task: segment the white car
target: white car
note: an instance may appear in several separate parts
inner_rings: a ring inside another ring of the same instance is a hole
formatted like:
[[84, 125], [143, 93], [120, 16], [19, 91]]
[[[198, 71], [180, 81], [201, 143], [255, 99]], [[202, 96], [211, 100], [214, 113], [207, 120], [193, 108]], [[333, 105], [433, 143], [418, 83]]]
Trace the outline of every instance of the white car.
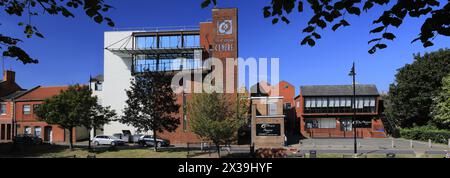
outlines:
[[113, 136], [102, 135], [98, 135], [94, 137], [92, 141], [96, 146], [101, 145], [110, 145], [112, 146], [123, 145], [126, 143], [120, 139]]

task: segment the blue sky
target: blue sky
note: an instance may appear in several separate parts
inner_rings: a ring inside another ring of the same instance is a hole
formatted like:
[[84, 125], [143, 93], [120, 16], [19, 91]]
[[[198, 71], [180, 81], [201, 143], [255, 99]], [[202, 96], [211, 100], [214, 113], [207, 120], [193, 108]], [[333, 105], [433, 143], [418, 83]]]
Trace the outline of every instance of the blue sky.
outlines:
[[[397, 36], [394, 42], [387, 41], [389, 48], [379, 51], [373, 55], [366, 53], [370, 47], [366, 42], [378, 36], [369, 34], [370, 29], [375, 28], [372, 23], [382, 12], [382, 8], [377, 7], [368, 13], [364, 13], [359, 17], [347, 17], [350, 27], [342, 28], [335, 32], [330, 29], [321, 31], [322, 39], [317, 41], [316, 47], [301, 46], [300, 42], [304, 34], [300, 33], [311, 16], [309, 9], [301, 14], [295, 13], [290, 15], [291, 24], [287, 25], [281, 23], [273, 26], [270, 19], [264, 19], [262, 15], [262, 9], [271, 0], [219, 0], [219, 7], [237, 7], [239, 11], [239, 57], [276, 57], [280, 58], [280, 78], [291, 83], [297, 87], [301, 85], [324, 84], [351, 84], [351, 79], [348, 75], [352, 62], [356, 62], [358, 76], [357, 83], [376, 84], [380, 91], [387, 91], [390, 83], [392, 83], [397, 69], [413, 61], [413, 54], [434, 51], [440, 48], [449, 47], [449, 38], [438, 37], [434, 40], [435, 46], [424, 49], [420, 43], [409, 43], [419, 34], [420, 26], [425, 19], [406, 19], [399, 29], [391, 28]], [[41, 63], [24, 65], [19, 62], [6, 58], [6, 68], [16, 70], [18, 83], [25, 88], [31, 88], [37, 85], [50, 86], [80, 83], [86, 83], [91, 75], [96, 75], [103, 72], [103, 31], [113, 30], [105, 24], [97, 24], [84, 15], [80, 10], [75, 11], [76, 18], [67, 18], [56, 16], [43, 15], [32, 19], [44, 35], [44, 39], [35, 38], [27, 39], [21, 45], [31, 55], [39, 59]], [[176, 26], [192, 26], [202, 22], [211, 20], [211, 9], [200, 9], [201, 0], [129, 0], [125, 1], [109, 0], [110, 4], [117, 8], [112, 10], [108, 14], [115, 22], [117, 28], [140, 27]], [[0, 11], [0, 20], [2, 33], [24, 39], [23, 30], [17, 26], [18, 21], [23, 19], [13, 18]]]

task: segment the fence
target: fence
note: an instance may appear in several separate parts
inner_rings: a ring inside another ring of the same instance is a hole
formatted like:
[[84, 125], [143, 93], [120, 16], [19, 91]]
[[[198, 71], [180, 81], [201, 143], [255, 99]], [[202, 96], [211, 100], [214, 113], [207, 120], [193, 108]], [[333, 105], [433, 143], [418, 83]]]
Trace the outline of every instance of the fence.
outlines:
[[187, 145], [187, 156], [188, 158], [196, 156], [203, 154], [207, 154], [211, 155], [212, 151], [215, 149], [212, 143], [210, 142], [188, 142]]

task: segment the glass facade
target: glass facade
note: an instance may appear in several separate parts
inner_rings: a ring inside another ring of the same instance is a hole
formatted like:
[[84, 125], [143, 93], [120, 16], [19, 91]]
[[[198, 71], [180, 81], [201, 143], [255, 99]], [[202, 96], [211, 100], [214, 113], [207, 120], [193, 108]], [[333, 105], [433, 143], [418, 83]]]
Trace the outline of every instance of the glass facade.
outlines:
[[[352, 107], [352, 97], [305, 97], [304, 105], [304, 109], [305, 113], [349, 113], [353, 112]], [[355, 104], [357, 112], [362, 113], [376, 113], [376, 97], [356, 97], [356, 104]]]
[[155, 36], [157, 35], [149, 36], [136, 36], [135, 39], [135, 45], [136, 49], [151, 49], [178, 48], [193, 48], [200, 47], [200, 36], [197, 34], [187, 34], [185, 35], [181, 34], [178, 34], [174, 35], [161, 35]]

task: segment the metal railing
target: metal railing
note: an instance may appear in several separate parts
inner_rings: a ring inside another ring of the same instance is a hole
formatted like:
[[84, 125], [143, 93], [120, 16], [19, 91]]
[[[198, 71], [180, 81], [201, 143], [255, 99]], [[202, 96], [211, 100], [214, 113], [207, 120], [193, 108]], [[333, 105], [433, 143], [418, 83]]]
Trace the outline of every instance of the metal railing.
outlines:
[[200, 26], [164, 26], [160, 27], [133, 27], [117, 28], [113, 28], [113, 31], [139, 31], [152, 32], [171, 31], [192, 31], [201, 29], [198, 27]]

